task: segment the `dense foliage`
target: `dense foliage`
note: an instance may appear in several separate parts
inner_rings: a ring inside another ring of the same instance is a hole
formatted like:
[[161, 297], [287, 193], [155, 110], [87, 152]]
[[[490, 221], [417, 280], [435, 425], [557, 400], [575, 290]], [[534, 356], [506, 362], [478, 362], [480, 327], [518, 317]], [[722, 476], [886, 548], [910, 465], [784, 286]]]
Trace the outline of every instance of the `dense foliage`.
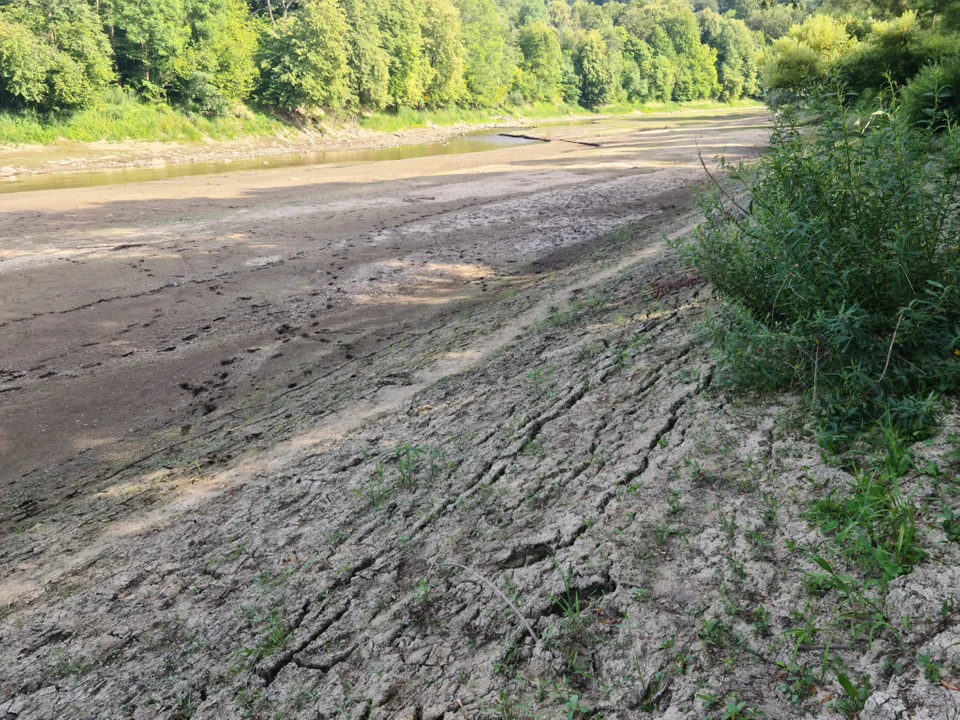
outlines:
[[[801, 102], [822, 83], [829, 80], [843, 84], [851, 99], [877, 107], [881, 96], [889, 90], [901, 91], [909, 98], [907, 114], [911, 121], [928, 123], [932, 114], [953, 115], [960, 106], [960, 84], [954, 83], [957, 60], [960, 56], [960, 3], [949, 0], [942, 2], [901, 3], [882, 0], [836, 0], [825, 4], [819, 11], [792, 25], [763, 52], [761, 59], [761, 80], [773, 104]], [[922, 90], [910, 91], [909, 86], [915, 78], [924, 85]]]
[[839, 94], [826, 107], [814, 106], [821, 114], [815, 126], [802, 133], [792, 112], [785, 112], [774, 132], [771, 152], [754, 168], [732, 170], [743, 183], [746, 200], [735, 201], [736, 193], [718, 190], [706, 202], [708, 220], [685, 250], [689, 258], [710, 281], [726, 302], [711, 329], [725, 369], [734, 380], [765, 388], [794, 386], [810, 392], [831, 438], [883, 418], [911, 431], [928, 426], [937, 399], [960, 393], [960, 212], [956, 202], [960, 188], [960, 132], [951, 127], [939, 134], [913, 124], [901, 109], [874, 114], [862, 122], [852, 122]]
[[483, 108], [536, 102], [581, 104], [588, 108], [616, 102], [731, 100], [758, 95], [759, 56], [767, 39], [729, 11], [701, 10], [683, 0], [634, 0], [597, 5], [579, 0], [163, 0], [0, 0], [0, 109], [35, 112], [72, 111], [94, 104], [112, 87], [122, 87], [149, 102], [165, 102], [201, 115], [219, 115], [243, 102], [308, 114], [323, 110], [372, 111], [450, 107]]

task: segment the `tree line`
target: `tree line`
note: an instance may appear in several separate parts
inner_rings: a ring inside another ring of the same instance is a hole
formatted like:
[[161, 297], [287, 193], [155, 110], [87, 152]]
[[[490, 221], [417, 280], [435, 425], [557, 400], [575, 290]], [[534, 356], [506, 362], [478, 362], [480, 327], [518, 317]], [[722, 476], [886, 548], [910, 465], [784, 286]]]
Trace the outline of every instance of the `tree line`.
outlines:
[[0, 0], [0, 108], [47, 112], [82, 108], [111, 86], [123, 86], [149, 101], [163, 101], [200, 114], [220, 114], [243, 101], [291, 112], [396, 110], [401, 108], [492, 107], [537, 102], [563, 102], [591, 107], [613, 102], [686, 101], [713, 98], [732, 100], [759, 93], [757, 62], [765, 37], [733, 15], [675, 0], [592, 3], [531, 0], [100, 0]]
[[573, 0], [0, 0], [0, 109], [47, 112], [76, 110], [90, 104], [111, 86], [122, 86], [147, 101], [164, 102], [201, 115], [219, 115], [244, 102], [308, 116], [319, 111], [356, 112], [453, 107], [488, 108], [542, 102], [598, 107], [608, 103], [711, 100], [734, 101], [746, 97], [794, 95], [828, 76], [839, 74], [858, 91], [879, 87], [884, 81], [905, 82], [924, 70], [935, 91], [947, 81], [941, 64], [957, 54], [951, 0], [923, 0], [902, 8], [896, 0], [833, 0], [805, 5], [762, 0], [611, 0], [602, 4]]

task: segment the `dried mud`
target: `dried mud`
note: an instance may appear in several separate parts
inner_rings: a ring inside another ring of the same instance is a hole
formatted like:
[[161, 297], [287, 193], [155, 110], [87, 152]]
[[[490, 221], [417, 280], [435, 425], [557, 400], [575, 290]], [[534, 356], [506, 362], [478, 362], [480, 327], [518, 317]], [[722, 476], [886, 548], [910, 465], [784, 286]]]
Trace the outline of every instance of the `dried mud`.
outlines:
[[[713, 303], [708, 286], [682, 269], [662, 240], [690, 232], [690, 190], [698, 181], [696, 151], [687, 142], [672, 166], [636, 162], [643, 150], [629, 150], [631, 169], [596, 171], [549, 170], [538, 181], [525, 173], [420, 186], [383, 185], [364, 198], [397, 211], [406, 196], [449, 209], [366, 231], [370, 245], [404, 248], [403, 262], [353, 250], [336, 280], [344, 292], [319, 298], [349, 324], [349, 309], [369, 303], [382, 316], [402, 298], [421, 299], [417, 315], [381, 317], [376, 337], [329, 356], [298, 355], [298, 381], [259, 398], [224, 392], [217, 408], [204, 414], [205, 390], [191, 397], [191, 428], [135, 433], [126, 455], [57, 456], [5, 488], [29, 504], [5, 508], [12, 531], [2, 538], [0, 717], [15, 718], [577, 718], [715, 718], [730, 701], [769, 718], [834, 718], [840, 689], [832, 672], [819, 673], [825, 651], [876, 689], [860, 718], [959, 718], [960, 694], [949, 688], [960, 672], [960, 633], [950, 599], [960, 595], [959, 548], [932, 522], [921, 530], [927, 559], [879, 601], [892, 629], [867, 640], [834, 640], [838, 594], [811, 594], [802, 579], [816, 568], [808, 552], [830, 550], [803, 514], [831, 488], [843, 493], [852, 476], [821, 457], [798, 400], [742, 397], [723, 386], [697, 328]], [[225, 232], [247, 218], [308, 235], [337, 198], [316, 194], [278, 208], [212, 214], [163, 231], [194, 239]], [[941, 476], [913, 474], [903, 488], [923, 513], [958, 483], [944, 443], [958, 427], [952, 417], [938, 440], [915, 451], [941, 466]], [[308, 291], [283, 301], [285, 332], [227, 364], [264, 360], [310, 338]], [[924, 652], [941, 664], [944, 684], [933, 683], [915, 661]], [[297, 259], [313, 272], [328, 267], [309, 254]], [[795, 642], [797, 627], [818, 629]], [[362, 214], [362, 204], [336, 210]]]

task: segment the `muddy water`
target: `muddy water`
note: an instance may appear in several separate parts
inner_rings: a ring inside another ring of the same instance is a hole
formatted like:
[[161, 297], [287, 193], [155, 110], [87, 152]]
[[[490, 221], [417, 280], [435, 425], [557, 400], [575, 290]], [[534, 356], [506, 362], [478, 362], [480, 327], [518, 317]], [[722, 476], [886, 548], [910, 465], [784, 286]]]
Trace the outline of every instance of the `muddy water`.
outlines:
[[146, 167], [123, 168], [95, 171], [74, 171], [36, 175], [15, 176], [0, 182], [0, 194], [57, 189], [68, 189], [126, 184], [181, 177], [222, 173], [246, 172], [276, 168], [377, 162], [479, 152], [533, 143], [537, 140], [513, 137], [489, 130], [467, 134], [444, 141], [377, 149], [318, 151], [190, 163], [162, 164]]

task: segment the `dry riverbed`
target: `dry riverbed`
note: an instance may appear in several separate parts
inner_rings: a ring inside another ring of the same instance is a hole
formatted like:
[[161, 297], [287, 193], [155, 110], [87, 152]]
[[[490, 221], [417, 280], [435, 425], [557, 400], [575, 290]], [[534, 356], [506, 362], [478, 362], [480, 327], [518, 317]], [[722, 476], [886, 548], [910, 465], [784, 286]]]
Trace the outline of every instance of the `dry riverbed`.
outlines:
[[11, 183], [21, 177], [90, 171], [104, 171], [125, 168], [159, 168], [184, 164], [209, 164], [296, 154], [314, 154], [328, 152], [385, 149], [408, 145], [438, 142], [486, 127], [523, 124], [505, 118], [500, 122], [492, 122], [486, 125], [468, 125], [416, 128], [392, 132], [371, 131], [355, 127], [328, 130], [324, 132], [291, 132], [286, 135], [245, 138], [234, 140], [184, 143], [136, 141], [111, 142], [107, 141], [90, 143], [62, 141], [48, 145], [0, 145], [0, 179]]
[[[713, 304], [709, 287], [678, 265], [663, 238], [683, 236], [697, 220], [690, 198], [703, 179], [696, 148], [750, 158], [767, 137], [760, 113], [613, 121], [543, 130], [551, 142], [459, 156], [335, 168], [305, 168], [1, 197], [0, 434], [3, 504], [0, 513], [0, 718], [751, 718], [843, 718], [839, 667], [870, 697], [860, 718], [960, 718], [960, 633], [952, 599], [960, 594], [960, 551], [936, 516], [958, 491], [955, 417], [934, 441], [914, 447], [918, 466], [901, 488], [916, 504], [926, 559], [884, 593], [860, 598], [811, 578], [818, 570], [812, 551], [841, 566], [841, 553], [807, 518], [816, 499], [849, 491], [852, 467], [823, 458], [798, 399], [744, 397], [725, 388], [696, 329]], [[872, 635], [850, 631], [865, 606], [877, 624]]]

